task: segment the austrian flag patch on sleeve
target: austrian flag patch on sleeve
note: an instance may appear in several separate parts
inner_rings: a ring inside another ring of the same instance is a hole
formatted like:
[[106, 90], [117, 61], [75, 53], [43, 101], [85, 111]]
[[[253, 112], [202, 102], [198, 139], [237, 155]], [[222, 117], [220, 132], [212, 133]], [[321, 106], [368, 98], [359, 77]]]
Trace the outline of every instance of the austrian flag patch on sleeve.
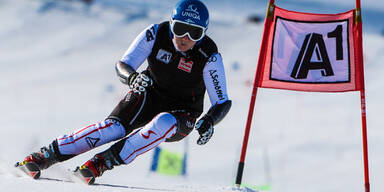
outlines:
[[180, 69], [186, 72], [191, 73], [192, 68], [193, 64], [193, 61], [189, 61], [187, 62], [185, 58], [181, 57], [179, 62], [178, 69]]

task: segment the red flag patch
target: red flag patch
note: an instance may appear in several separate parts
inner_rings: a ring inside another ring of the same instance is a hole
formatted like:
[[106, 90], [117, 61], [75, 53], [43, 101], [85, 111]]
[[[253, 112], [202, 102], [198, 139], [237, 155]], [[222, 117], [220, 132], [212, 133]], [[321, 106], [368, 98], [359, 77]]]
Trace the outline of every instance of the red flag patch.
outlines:
[[179, 62], [178, 69], [180, 69], [186, 72], [191, 73], [192, 68], [193, 64], [193, 61], [189, 61], [187, 62], [185, 58], [181, 57]]

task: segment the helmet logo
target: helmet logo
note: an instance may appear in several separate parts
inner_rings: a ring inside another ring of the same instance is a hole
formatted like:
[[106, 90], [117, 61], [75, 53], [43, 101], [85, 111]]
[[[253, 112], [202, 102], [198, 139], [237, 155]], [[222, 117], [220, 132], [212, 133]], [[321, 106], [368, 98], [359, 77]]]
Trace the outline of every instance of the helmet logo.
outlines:
[[195, 5], [191, 4], [190, 4], [187, 9], [186, 8], [183, 12], [182, 10], [182, 16], [184, 16], [191, 17], [191, 18], [200, 20], [200, 15], [198, 11], [197, 12], [197, 7]]
[[197, 7], [193, 7], [195, 6], [192, 4], [190, 4], [186, 10], [186, 11], [190, 11], [195, 13], [198, 14], [200, 13], [197, 11]]
[[189, 19], [185, 20], [185, 22], [190, 23], [196, 23], [194, 21], [188, 18]]

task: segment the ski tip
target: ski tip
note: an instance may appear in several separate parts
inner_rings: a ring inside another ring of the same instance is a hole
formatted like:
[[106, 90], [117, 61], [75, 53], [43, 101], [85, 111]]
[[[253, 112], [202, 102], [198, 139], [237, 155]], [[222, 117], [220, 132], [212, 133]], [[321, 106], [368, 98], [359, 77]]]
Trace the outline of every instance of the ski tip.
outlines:
[[20, 162], [16, 162], [14, 166], [14, 167], [18, 167], [22, 165], [21, 164]]
[[22, 161], [20, 162], [16, 162], [14, 166], [16, 167], [20, 167], [25, 165], [27, 162], [26, 161]]
[[[76, 170], [73, 170], [74, 173], [78, 172], [80, 168], [78, 165], [75, 169]], [[68, 170], [70, 170], [69, 168]]]

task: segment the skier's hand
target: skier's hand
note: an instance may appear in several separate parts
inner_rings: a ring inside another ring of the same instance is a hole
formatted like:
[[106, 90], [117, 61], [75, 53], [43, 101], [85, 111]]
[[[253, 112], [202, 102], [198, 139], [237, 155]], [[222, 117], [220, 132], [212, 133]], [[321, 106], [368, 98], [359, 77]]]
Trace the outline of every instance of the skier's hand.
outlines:
[[207, 143], [209, 141], [213, 134], [214, 130], [213, 125], [213, 121], [211, 117], [207, 115], [206, 115], [203, 117], [196, 123], [195, 128], [198, 132], [200, 136], [196, 143], [199, 145], [203, 145]]
[[140, 73], [134, 72], [136, 73], [132, 73], [129, 77], [128, 82], [129, 87], [135, 92], [139, 93], [140, 94], [146, 92], [147, 89], [153, 85], [153, 81], [149, 76], [144, 73]]

